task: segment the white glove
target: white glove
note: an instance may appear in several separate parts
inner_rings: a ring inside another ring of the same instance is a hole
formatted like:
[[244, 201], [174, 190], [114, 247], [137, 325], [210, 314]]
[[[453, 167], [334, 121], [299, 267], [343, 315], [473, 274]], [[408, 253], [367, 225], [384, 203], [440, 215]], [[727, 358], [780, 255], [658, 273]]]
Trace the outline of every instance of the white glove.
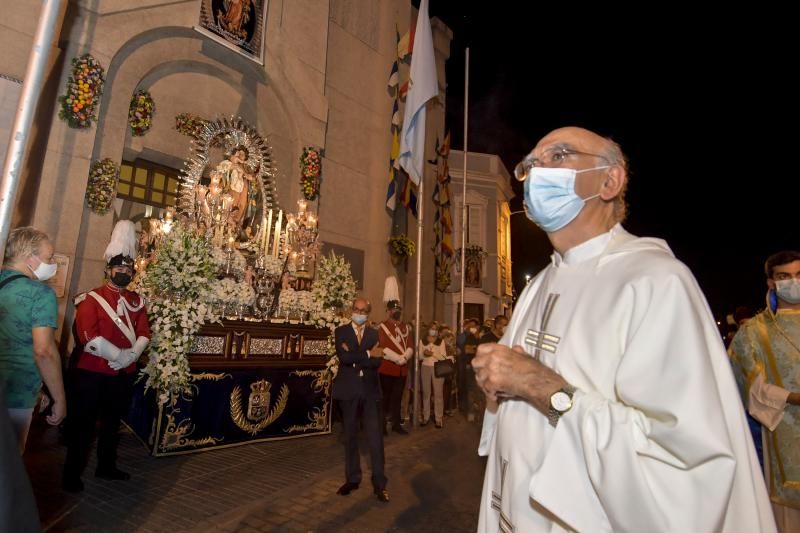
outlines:
[[116, 371], [126, 368], [138, 358], [138, 357], [133, 349], [120, 349], [120, 355], [118, 359], [114, 361], [108, 361], [108, 366]]
[[404, 357], [406, 361], [406, 362], [410, 360], [413, 357], [414, 351], [411, 347], [407, 347], [404, 353]]
[[85, 351], [91, 354], [102, 358], [110, 362], [119, 360], [120, 354], [120, 349], [101, 335], [90, 340], [85, 346]]
[[138, 360], [150, 341], [147, 337], [140, 336], [132, 348], [120, 350], [120, 355], [117, 361], [108, 361], [109, 367], [115, 370], [118, 370], [126, 368], [131, 364]]
[[383, 349], [384, 358], [396, 364], [401, 366], [406, 364], [406, 360], [403, 355], [397, 353], [387, 347]]

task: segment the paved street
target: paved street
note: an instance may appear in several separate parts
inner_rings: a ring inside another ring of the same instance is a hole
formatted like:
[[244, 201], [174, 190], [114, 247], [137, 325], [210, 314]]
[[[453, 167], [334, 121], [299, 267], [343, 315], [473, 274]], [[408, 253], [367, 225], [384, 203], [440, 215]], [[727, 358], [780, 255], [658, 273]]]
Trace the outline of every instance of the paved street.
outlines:
[[133, 475], [130, 482], [112, 482], [93, 479], [94, 458], [85, 471], [86, 490], [78, 497], [60, 491], [60, 471], [64, 453], [57, 430], [37, 424], [30, 437], [26, 459], [46, 532], [145, 531], [267, 531], [330, 532], [435, 531], [439, 532], [474, 531], [483, 475], [483, 460], [475, 455], [479, 433], [478, 422], [469, 423], [458, 416], [446, 419], [445, 429], [437, 430], [431, 424], [408, 436], [390, 435], [386, 442], [386, 459], [391, 501], [383, 504], [376, 499], [369, 484], [368, 456], [362, 455], [365, 484], [346, 497], [334, 493], [343, 480], [343, 450], [339, 439], [340, 423], [330, 435], [263, 443], [176, 457], [152, 458], [133, 434], [123, 433], [120, 448], [120, 464]]

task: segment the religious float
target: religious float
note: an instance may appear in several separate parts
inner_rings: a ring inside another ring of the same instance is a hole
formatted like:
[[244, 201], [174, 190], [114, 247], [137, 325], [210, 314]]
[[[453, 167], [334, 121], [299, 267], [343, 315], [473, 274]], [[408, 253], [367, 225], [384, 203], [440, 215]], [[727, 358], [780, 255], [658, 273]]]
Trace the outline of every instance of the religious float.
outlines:
[[132, 288], [147, 298], [152, 332], [147, 362], [137, 383], [127, 423], [155, 457], [187, 453], [266, 440], [292, 438], [330, 433], [331, 419], [331, 381], [338, 367], [331, 339], [332, 329], [347, 321], [342, 311], [356, 293], [349, 265], [341, 256], [319, 256], [318, 221], [305, 199], [298, 200], [296, 213], [285, 213], [278, 204], [269, 143], [241, 119], [205, 121], [183, 170], [178, 210], [167, 209], [162, 217], [148, 219], [140, 235], [136, 274]]

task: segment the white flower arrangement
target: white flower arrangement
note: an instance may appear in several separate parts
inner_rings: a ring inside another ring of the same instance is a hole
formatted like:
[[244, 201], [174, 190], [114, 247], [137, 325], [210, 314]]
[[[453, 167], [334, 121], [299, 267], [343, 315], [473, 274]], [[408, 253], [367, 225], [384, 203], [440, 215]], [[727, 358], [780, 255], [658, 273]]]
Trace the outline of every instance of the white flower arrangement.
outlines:
[[[230, 269], [233, 274], [240, 276], [242, 276], [247, 266], [247, 262], [244, 256], [239, 251], [234, 249], [231, 255], [231, 264]], [[229, 253], [221, 248], [215, 247], [211, 247], [210, 251], [213, 261], [216, 266], [217, 271], [226, 271]]]
[[152, 334], [149, 350], [149, 360], [141, 375], [146, 378], [146, 388], [153, 388], [158, 392], [159, 401], [165, 404], [171, 394], [190, 392], [189, 377], [189, 368], [186, 354], [191, 347], [193, 335], [197, 332], [204, 322], [218, 319], [207, 304], [211, 293], [210, 289], [216, 270], [207, 241], [179, 224], [175, 224], [171, 232], [164, 237], [154, 257], [145, 270], [137, 275], [141, 294], [148, 300], [148, 312]]
[[214, 301], [224, 305], [240, 304], [251, 305], [255, 302], [255, 293], [252, 287], [246, 282], [238, 282], [230, 278], [225, 278], [220, 280], [214, 280], [211, 284], [211, 294]]
[[265, 272], [269, 275], [273, 277], [279, 277], [282, 273], [284, 261], [276, 256], [266, 255], [264, 258], [264, 264]]
[[356, 295], [356, 286], [352, 276], [350, 265], [343, 257], [331, 252], [329, 256], [320, 258], [316, 278], [312, 285], [312, 294], [322, 308], [341, 308], [351, 303]]
[[326, 365], [335, 377], [338, 372], [339, 362], [334, 341], [334, 331], [336, 327], [349, 323], [350, 319], [340, 315], [338, 311], [352, 302], [356, 295], [356, 286], [353, 279], [350, 265], [343, 257], [331, 252], [329, 256], [320, 258], [317, 270], [317, 277], [313, 283], [311, 293], [317, 309], [311, 313], [311, 322], [318, 327], [328, 327], [331, 333], [328, 338], [328, 349], [329, 359]]

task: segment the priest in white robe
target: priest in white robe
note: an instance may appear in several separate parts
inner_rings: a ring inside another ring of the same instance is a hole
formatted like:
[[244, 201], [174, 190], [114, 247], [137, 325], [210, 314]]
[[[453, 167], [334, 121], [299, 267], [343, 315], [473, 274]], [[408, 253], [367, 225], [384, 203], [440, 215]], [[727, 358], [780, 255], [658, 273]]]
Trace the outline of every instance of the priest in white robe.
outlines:
[[500, 344], [481, 344], [472, 365], [488, 400], [479, 452], [488, 455], [478, 532], [526, 532], [578, 531], [587, 532], [774, 532], [775, 524], [730, 365], [708, 305], [689, 269], [675, 258], [664, 240], [634, 237], [620, 226], [626, 210], [627, 163], [617, 144], [580, 128], [562, 128], [548, 134], [514, 172], [525, 183], [525, 207], [529, 217], [547, 232], [555, 250], [551, 264], [536, 276], [522, 294]]

